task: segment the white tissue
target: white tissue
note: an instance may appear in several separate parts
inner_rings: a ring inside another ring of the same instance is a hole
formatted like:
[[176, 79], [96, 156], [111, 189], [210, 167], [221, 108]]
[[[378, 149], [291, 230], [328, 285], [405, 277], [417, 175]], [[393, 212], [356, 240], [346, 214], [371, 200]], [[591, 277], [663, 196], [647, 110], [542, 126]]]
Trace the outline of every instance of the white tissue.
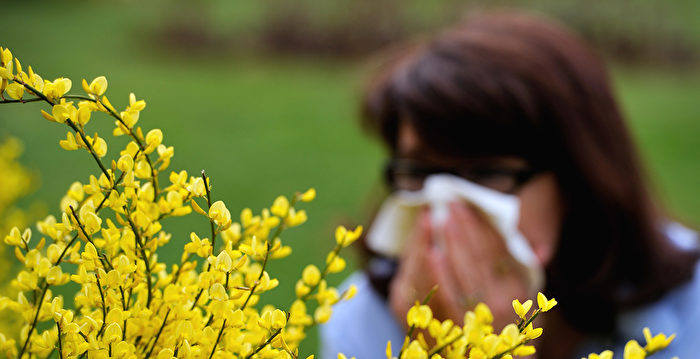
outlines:
[[426, 179], [421, 191], [400, 191], [387, 198], [380, 209], [368, 233], [367, 242], [369, 248], [381, 254], [391, 257], [399, 257], [407, 243], [414, 228], [420, 208], [426, 204], [430, 206], [431, 220], [434, 228], [441, 228], [449, 216], [449, 203], [458, 200], [467, 201], [481, 209], [489, 218], [492, 224], [502, 237], [511, 256], [528, 269], [531, 291], [541, 290], [544, 283], [544, 272], [530, 244], [518, 230], [519, 202], [516, 196], [501, 193], [468, 181], [460, 177], [447, 174], [434, 174]]

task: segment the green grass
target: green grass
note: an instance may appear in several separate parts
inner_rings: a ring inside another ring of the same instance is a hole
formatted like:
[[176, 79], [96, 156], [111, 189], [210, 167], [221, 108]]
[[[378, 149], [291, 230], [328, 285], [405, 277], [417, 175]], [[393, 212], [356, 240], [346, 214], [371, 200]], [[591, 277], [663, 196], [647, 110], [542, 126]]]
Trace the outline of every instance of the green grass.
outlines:
[[[203, 168], [212, 179], [213, 199], [223, 199], [234, 214], [246, 206], [257, 210], [270, 205], [275, 196], [316, 187], [319, 194], [317, 200], [307, 206], [310, 223], [290, 231], [286, 239], [297, 254], [272, 266], [272, 273], [280, 278], [281, 286], [271, 294], [273, 304], [291, 303], [294, 282], [306, 262], [321, 263], [326, 252], [331, 249], [333, 229], [337, 223], [355, 224], [367, 221], [372, 194], [377, 192], [382, 155], [380, 146], [360, 132], [356, 119], [357, 97], [369, 70], [364, 64], [305, 59], [207, 56], [195, 53], [162, 53], [152, 49], [146, 41], [153, 8], [134, 11], [118, 3], [98, 2], [73, 6], [42, 1], [40, 8], [22, 4], [5, 4], [3, 28], [17, 30], [1, 35], [0, 45], [10, 48], [22, 61], [47, 78], [66, 76], [73, 79], [75, 92], [80, 92], [79, 79], [105, 75], [109, 78], [108, 95], [117, 108], [123, 108], [131, 91], [149, 103], [139, 122], [146, 129], [161, 127], [167, 145], [174, 145], [177, 153], [170, 168], [198, 175]], [[615, 68], [616, 85], [660, 199], [679, 217], [691, 223], [700, 224], [700, 190], [696, 184], [700, 174], [698, 103], [700, 91], [698, 74]], [[62, 151], [58, 145], [68, 128], [44, 120], [39, 113], [42, 103], [3, 106], [0, 115], [0, 136], [18, 136], [27, 146], [23, 161], [40, 175], [41, 183], [35, 194], [24, 202], [40, 199], [48, 204], [50, 213], [57, 214], [58, 201], [73, 180], [86, 181], [89, 174], [99, 172], [87, 153]], [[195, 215], [183, 220], [168, 219], [163, 226], [174, 233], [173, 243], [160, 256], [173, 263], [191, 230], [206, 236], [208, 226], [204, 219]], [[114, 124], [108, 117], [95, 115], [90, 126], [106, 136]], [[126, 140], [108, 138], [112, 144], [109, 155], [114, 156]], [[310, 354], [318, 344], [313, 333], [302, 350]]]
[[667, 206], [672, 216], [686, 223], [697, 226], [700, 222], [700, 189], [697, 185], [700, 174], [700, 150], [698, 146], [700, 133], [700, 78], [697, 71], [663, 72], [656, 70], [628, 70], [618, 67], [615, 78], [622, 103], [628, 115], [631, 128], [638, 142], [641, 154], [644, 159], [653, 189], [661, 203]]

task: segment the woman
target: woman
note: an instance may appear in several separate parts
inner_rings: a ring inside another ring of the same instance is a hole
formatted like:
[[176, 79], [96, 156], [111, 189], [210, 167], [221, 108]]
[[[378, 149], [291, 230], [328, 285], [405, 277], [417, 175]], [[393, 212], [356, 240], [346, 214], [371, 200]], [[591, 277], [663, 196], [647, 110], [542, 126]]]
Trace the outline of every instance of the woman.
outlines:
[[[520, 203], [519, 230], [526, 239], [547, 276], [542, 291], [560, 304], [540, 322], [545, 334], [538, 342], [538, 358], [566, 358], [606, 349], [621, 350], [625, 340], [640, 337], [644, 326], [678, 336], [664, 356], [677, 355], [691, 357], [699, 352], [700, 320], [700, 279], [693, 279], [699, 254], [694, 233], [668, 220], [650, 197], [634, 147], [610, 87], [603, 63], [577, 38], [558, 25], [542, 19], [515, 13], [483, 14], [422, 44], [403, 52], [387, 63], [371, 84], [364, 98], [366, 126], [382, 138], [392, 155], [388, 171], [391, 190], [419, 190], [427, 174], [448, 172], [482, 186], [516, 196]], [[484, 301], [493, 309], [496, 327], [515, 320], [510, 303], [513, 298], [528, 299], [533, 294], [520, 266], [512, 260], [499, 235], [477, 206], [456, 202], [450, 204], [448, 220], [440, 230], [444, 237], [439, 242], [427, 208], [418, 217], [408, 245], [402, 252], [398, 266], [388, 278], [379, 256], [371, 254], [367, 273], [353, 277], [365, 294], [338, 307], [331, 322], [323, 329], [325, 354], [342, 351], [359, 359], [383, 357], [387, 339], [401, 346], [406, 311], [436, 283], [440, 288], [430, 303], [436, 317], [461, 322], [462, 315], [477, 301]]]

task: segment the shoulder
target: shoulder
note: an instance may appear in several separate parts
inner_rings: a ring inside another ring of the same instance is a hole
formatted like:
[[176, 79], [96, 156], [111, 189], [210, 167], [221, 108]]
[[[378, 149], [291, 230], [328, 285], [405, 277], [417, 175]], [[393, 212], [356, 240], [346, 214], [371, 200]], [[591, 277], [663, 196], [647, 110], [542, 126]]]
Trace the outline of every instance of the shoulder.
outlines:
[[375, 292], [366, 275], [361, 272], [356, 272], [345, 281], [342, 286], [348, 287], [351, 283], [358, 287], [357, 295], [349, 301], [340, 302], [335, 306], [330, 320], [320, 328], [323, 359], [334, 359], [339, 351], [349, 357], [354, 356], [359, 359], [371, 358], [375, 357], [380, 358], [384, 356], [387, 341], [391, 340], [394, 347], [402, 342], [404, 333], [390, 311], [385, 300]]
[[[621, 314], [619, 318], [620, 334], [628, 339], [636, 338], [641, 343], [645, 343], [642, 333], [643, 327], [649, 327], [653, 335], [661, 332], [667, 335], [676, 334], [675, 339], [663, 355], [667, 357], [674, 356], [691, 357], [700, 351], [700, 326], [700, 268], [700, 261], [695, 266], [694, 275], [691, 280], [669, 292], [657, 301], [641, 308]], [[669, 240], [681, 249], [694, 250], [700, 248], [700, 238], [696, 232], [675, 222], [670, 222], [665, 227], [665, 232]]]
[[[600, 352], [606, 349], [610, 349], [621, 355], [628, 340], [635, 339], [643, 346], [646, 342], [643, 333], [643, 328], [648, 327], [653, 334], [663, 333], [668, 336], [674, 334], [675, 338], [669, 347], [662, 352], [663, 357], [677, 356], [683, 358], [695, 357], [700, 350], [700, 320], [700, 261], [695, 266], [693, 279], [668, 292], [658, 300], [642, 307], [624, 312], [618, 316], [618, 332], [613, 338], [592, 338], [580, 346], [576, 357], [586, 356], [589, 352]], [[696, 232], [675, 222], [667, 222], [662, 228], [669, 241], [678, 247], [685, 250], [695, 250], [700, 247], [700, 238]]]
[[678, 247], [687, 250], [696, 249], [700, 247], [700, 237], [697, 232], [677, 222], [667, 222], [664, 227], [663, 230], [669, 240]]

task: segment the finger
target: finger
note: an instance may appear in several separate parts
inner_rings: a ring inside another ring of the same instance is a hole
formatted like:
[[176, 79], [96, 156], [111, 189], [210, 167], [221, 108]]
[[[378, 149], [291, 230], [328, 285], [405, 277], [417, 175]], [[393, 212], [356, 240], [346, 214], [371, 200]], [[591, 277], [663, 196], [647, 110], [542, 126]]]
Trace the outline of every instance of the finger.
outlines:
[[484, 256], [488, 259], [491, 264], [490, 271], [496, 278], [504, 280], [527, 280], [526, 272], [526, 268], [512, 256], [502, 235], [494, 226], [486, 213], [476, 207], [470, 206], [467, 207], [461, 206], [466, 210], [460, 211], [455, 215], [465, 215], [468, 221], [473, 224], [473, 229], [477, 236], [484, 238], [485, 240], [479, 242], [483, 249]]
[[485, 254], [499, 257], [503, 254], [507, 254], [507, 248], [501, 234], [494, 226], [487, 214], [477, 207], [469, 205], [465, 206], [455, 206], [455, 215], [460, 217], [468, 223], [477, 236], [484, 238], [485, 240], [479, 242]]
[[426, 282], [433, 282], [432, 278], [428, 277], [424, 269], [426, 265], [425, 260], [425, 254], [431, 246], [431, 233], [429, 217], [427, 211], [421, 211], [417, 218], [417, 222], [408, 246], [404, 251], [396, 274], [392, 280], [390, 287], [390, 295], [391, 305], [395, 307], [395, 312], [399, 313], [404, 309], [408, 309], [417, 300], [426, 294], [430, 287], [427, 286]]
[[408, 245], [404, 249], [402, 255], [404, 258], [417, 253], [420, 253], [428, 247], [432, 245], [431, 230], [432, 232], [429, 214], [427, 208], [422, 208], [416, 218], [416, 222], [408, 242]]
[[483, 247], [479, 242], [483, 240], [473, 229], [465, 214], [457, 212], [463, 211], [463, 205], [458, 203], [450, 206], [451, 214], [444, 228], [444, 234], [447, 251], [447, 258], [464, 295], [470, 294], [488, 280], [489, 273], [487, 271], [488, 263], [484, 263], [488, 260], [483, 251]]
[[436, 310], [436, 316], [443, 320], [449, 318], [461, 325], [464, 308], [460, 304], [459, 293], [457, 288], [455, 288], [456, 280], [448, 268], [448, 261], [444, 252], [435, 248], [431, 248], [426, 254], [426, 264], [425, 271], [428, 275], [438, 287], [438, 289], [433, 298], [433, 306]]
[[502, 239], [480, 218], [475, 210], [462, 203], [455, 203], [451, 205], [451, 217], [445, 229], [452, 267], [456, 272], [464, 300], [462, 304], [466, 307], [470, 307], [480, 300], [490, 302], [502, 296], [514, 284], [505, 277], [506, 271], [499, 273], [495, 269], [500, 261], [511, 259], [509, 254], [497, 246], [490, 246], [489, 243], [501, 243]]

